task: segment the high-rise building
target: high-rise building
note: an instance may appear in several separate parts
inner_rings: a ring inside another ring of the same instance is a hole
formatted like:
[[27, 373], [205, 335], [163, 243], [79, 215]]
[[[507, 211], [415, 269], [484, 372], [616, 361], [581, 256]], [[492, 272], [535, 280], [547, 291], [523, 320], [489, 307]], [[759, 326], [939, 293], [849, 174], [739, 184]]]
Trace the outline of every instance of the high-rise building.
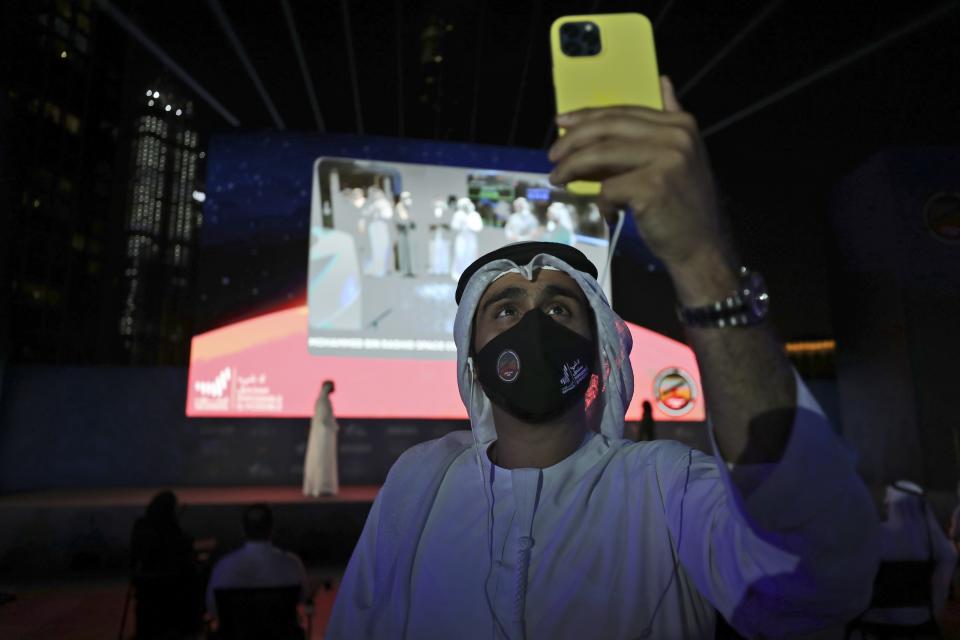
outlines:
[[453, 66], [449, 58], [453, 54], [460, 53], [459, 49], [450, 46], [450, 40], [454, 30], [454, 24], [447, 18], [436, 15], [430, 15], [420, 33], [419, 63], [417, 105], [411, 112], [413, 129], [423, 135], [437, 139], [449, 139], [453, 134], [455, 122], [463, 120], [459, 98], [462, 80], [452, 76], [449, 72]]
[[0, 183], [0, 206], [3, 222], [0, 256], [6, 271], [0, 283], [3, 321], [0, 326], [0, 353], [12, 362], [55, 363], [110, 362], [117, 355], [111, 348], [113, 265], [112, 248], [116, 246], [117, 209], [114, 205], [115, 170], [122, 109], [122, 82], [127, 42], [109, 20], [105, 20], [90, 0], [10, 0], [0, 4]]
[[183, 364], [187, 359], [192, 326], [198, 230], [201, 222], [201, 204], [204, 199], [200, 168], [205, 156], [193, 123], [193, 102], [168, 81], [158, 80], [141, 90], [141, 106], [131, 138], [128, 187], [125, 210], [124, 243], [125, 266], [123, 272], [118, 330], [122, 344], [130, 362], [136, 364]]

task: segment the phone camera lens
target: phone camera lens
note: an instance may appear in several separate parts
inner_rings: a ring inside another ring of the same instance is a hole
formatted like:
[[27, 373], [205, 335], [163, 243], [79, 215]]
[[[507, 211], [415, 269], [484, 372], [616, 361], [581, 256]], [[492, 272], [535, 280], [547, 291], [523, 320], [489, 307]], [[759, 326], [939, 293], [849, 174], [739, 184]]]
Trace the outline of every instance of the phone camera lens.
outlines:
[[595, 23], [589, 22], [567, 22], [560, 26], [560, 37], [561, 51], [566, 55], [573, 57], [583, 57], [597, 55], [601, 49], [601, 45], [599, 29]]

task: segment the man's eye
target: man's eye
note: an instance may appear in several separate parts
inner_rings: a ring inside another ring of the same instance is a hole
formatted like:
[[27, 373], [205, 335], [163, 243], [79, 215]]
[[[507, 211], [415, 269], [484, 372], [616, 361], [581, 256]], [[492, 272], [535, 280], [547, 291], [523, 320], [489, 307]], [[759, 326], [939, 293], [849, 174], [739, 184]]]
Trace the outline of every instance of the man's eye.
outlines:
[[497, 311], [495, 317], [499, 318], [504, 317], [510, 317], [516, 314], [516, 310], [511, 306], [505, 306]]
[[548, 307], [547, 311], [547, 315], [563, 315], [569, 313], [565, 306], [559, 304], [555, 304]]

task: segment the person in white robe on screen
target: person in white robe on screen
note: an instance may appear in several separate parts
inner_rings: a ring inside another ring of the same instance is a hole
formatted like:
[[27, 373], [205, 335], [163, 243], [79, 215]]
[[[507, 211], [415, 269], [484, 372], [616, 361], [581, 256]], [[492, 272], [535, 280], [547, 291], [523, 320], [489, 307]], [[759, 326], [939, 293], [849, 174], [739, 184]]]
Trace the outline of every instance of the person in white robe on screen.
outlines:
[[334, 381], [327, 380], [323, 383], [316, 402], [309, 433], [304, 465], [303, 494], [313, 497], [337, 495], [339, 489], [337, 459], [337, 433], [339, 428], [333, 412], [330, 396], [335, 390]]
[[454, 280], [458, 280], [462, 271], [478, 257], [478, 240], [477, 235], [483, 228], [483, 220], [472, 201], [468, 198], [464, 197], [457, 200], [456, 209], [453, 215], [450, 226], [454, 234], [453, 257], [451, 268], [451, 276]]
[[367, 266], [366, 274], [375, 277], [382, 277], [393, 271], [393, 251], [390, 227], [388, 223], [393, 217], [393, 209], [382, 189], [372, 186], [368, 191], [368, 199], [365, 209], [365, 215], [368, 220], [367, 225], [367, 232], [369, 239], [369, 262]]
[[[327, 633], [328, 638], [686, 639], [714, 637], [717, 611], [745, 637], [782, 637], [841, 627], [867, 605], [878, 562], [878, 521], [870, 496], [856, 474], [854, 456], [838, 438], [802, 380], [797, 376], [759, 308], [746, 326], [709, 327], [689, 321], [688, 330], [707, 397], [712, 456], [671, 441], [633, 442], [623, 439], [624, 417], [633, 396], [630, 331], [610, 306], [597, 280], [597, 269], [579, 250], [562, 244], [533, 242], [506, 245], [468, 266], [458, 284], [454, 331], [459, 389], [472, 427], [410, 448], [396, 461], [375, 501], [341, 583]], [[603, 183], [607, 207], [623, 208], [632, 203], [656, 202], [656, 211], [643, 210], [634, 217], [645, 240], [667, 265], [683, 307], [699, 307], [737, 287], [737, 264], [725, 236], [696, 126], [679, 108], [668, 83], [663, 83], [667, 112], [625, 106], [557, 118], [567, 132], [551, 150], [554, 183], [591, 179]]]
[[576, 245], [575, 236], [575, 227], [571, 213], [567, 205], [560, 202], [554, 202], [547, 208], [547, 219], [546, 232], [542, 238], [545, 241], [562, 243], [572, 246]]
[[532, 211], [529, 201], [526, 198], [520, 197], [514, 200], [513, 205], [513, 213], [508, 217], [504, 230], [507, 243], [535, 240], [539, 227], [539, 221]]
[[397, 241], [397, 258], [398, 272], [407, 277], [414, 277], [413, 259], [414, 253], [412, 246], [414, 242], [412, 238], [416, 225], [412, 213], [413, 202], [410, 192], [404, 190], [399, 197], [395, 209], [396, 213]]
[[428, 262], [428, 270], [431, 275], [450, 275], [451, 250], [450, 242], [448, 237], [449, 225], [446, 217], [449, 212], [446, 204], [441, 199], [436, 199], [433, 204], [434, 220], [429, 228], [430, 234]]

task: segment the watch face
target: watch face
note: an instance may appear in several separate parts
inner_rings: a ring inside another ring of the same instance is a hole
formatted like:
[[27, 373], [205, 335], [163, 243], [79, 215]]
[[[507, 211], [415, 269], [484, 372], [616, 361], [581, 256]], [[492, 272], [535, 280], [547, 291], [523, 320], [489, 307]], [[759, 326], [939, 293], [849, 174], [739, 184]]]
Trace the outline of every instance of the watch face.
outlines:
[[747, 302], [749, 309], [754, 317], [759, 318], [765, 317], [769, 308], [769, 298], [763, 278], [757, 273], [750, 273], [748, 282], [749, 294]]
[[750, 304], [751, 310], [754, 316], [760, 318], [765, 317], [769, 308], [769, 302], [767, 294], [764, 293], [750, 300]]

